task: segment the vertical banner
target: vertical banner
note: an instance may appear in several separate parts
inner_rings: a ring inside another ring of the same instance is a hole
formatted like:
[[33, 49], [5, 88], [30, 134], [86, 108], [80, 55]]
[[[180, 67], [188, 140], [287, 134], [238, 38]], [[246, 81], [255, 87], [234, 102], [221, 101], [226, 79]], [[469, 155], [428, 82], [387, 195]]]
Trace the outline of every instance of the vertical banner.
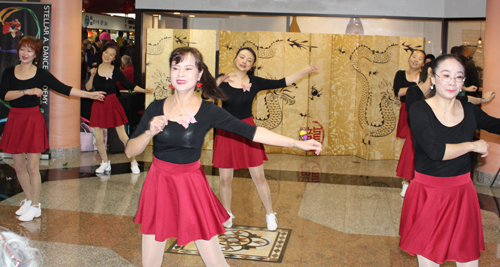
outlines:
[[[7, 68], [15, 65], [19, 63], [19, 59], [17, 53], [17, 46], [20, 40], [25, 36], [32, 36], [41, 39], [43, 43], [37, 67], [50, 71], [50, 35], [51, 7], [50, 3], [7, 2], [0, 2], [0, 21], [2, 24], [2, 34], [0, 37], [0, 72], [2, 73]], [[44, 91], [41, 100], [41, 109], [45, 118], [48, 131], [49, 123], [49, 88], [40, 88]], [[9, 108], [7, 107], [8, 103], [2, 103], [0, 106], [0, 119], [4, 119], [8, 116]], [[4, 122], [0, 126], [0, 134], [3, 133]]]

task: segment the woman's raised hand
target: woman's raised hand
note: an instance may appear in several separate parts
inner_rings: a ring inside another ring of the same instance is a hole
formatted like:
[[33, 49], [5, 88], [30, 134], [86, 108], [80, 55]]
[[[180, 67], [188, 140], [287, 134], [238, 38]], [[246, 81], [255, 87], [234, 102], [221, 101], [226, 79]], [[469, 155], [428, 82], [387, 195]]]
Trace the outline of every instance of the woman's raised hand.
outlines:
[[152, 118], [150, 122], [150, 125], [149, 130], [152, 136], [154, 136], [158, 134], [159, 132], [163, 131], [164, 127], [168, 124], [168, 121], [169, 117], [165, 115], [160, 115], [162, 116], [157, 116]]

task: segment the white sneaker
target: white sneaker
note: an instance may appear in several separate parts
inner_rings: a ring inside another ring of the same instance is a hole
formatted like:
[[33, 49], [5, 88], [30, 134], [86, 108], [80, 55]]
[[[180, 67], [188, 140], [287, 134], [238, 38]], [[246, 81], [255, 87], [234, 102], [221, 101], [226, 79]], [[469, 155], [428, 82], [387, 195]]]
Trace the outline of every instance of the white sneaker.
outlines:
[[39, 202], [38, 206], [30, 206], [29, 210], [27, 211], [22, 215], [19, 218], [20, 221], [31, 221], [36, 217], [40, 217], [41, 215], [41, 205]]
[[277, 223], [276, 212], [270, 214], [266, 214], [267, 229], [270, 231], [275, 231], [277, 228]]
[[24, 199], [21, 203], [21, 207], [14, 213], [17, 215], [22, 215], [27, 211], [28, 211], [31, 206], [32, 202], [31, 200]]
[[133, 174], [139, 174], [140, 172], [140, 170], [138, 164], [136, 160], [135, 160], [131, 162], [131, 167], [130, 167]]
[[236, 217], [230, 212], [228, 212], [228, 213], [230, 217], [224, 224], [223, 222], [223, 226], [227, 228], [228, 228], [232, 227], [233, 223], [232, 220]]
[[402, 190], [400, 194], [402, 198], [403, 197], [404, 198], [408, 187], [409, 185], [406, 181], [402, 181]]
[[95, 172], [98, 173], [110, 172], [111, 170], [111, 166], [110, 161], [106, 162], [102, 161], [102, 163], [101, 163], [99, 168], [97, 168]]

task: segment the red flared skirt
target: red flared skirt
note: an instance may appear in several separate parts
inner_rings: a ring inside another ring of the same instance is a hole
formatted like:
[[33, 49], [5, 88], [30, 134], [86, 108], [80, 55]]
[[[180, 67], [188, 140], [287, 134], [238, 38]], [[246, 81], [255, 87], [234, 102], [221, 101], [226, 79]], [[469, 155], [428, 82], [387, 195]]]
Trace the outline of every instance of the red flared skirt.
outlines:
[[107, 94], [103, 102], [95, 100], [93, 103], [90, 120], [89, 126], [92, 127], [107, 128], [111, 128], [123, 125], [128, 123], [127, 118], [122, 106], [118, 100], [115, 94]]
[[46, 122], [38, 106], [34, 107], [26, 108], [17, 108], [11, 107], [0, 144], [0, 149], [9, 154], [32, 153], [41, 153], [49, 148], [49, 144], [47, 134]]
[[403, 146], [401, 153], [400, 158], [398, 162], [396, 173], [398, 177], [401, 177], [411, 181], [414, 177], [414, 151], [413, 140], [411, 132], [410, 132], [407, 137]]
[[[215, 168], [228, 168], [237, 169], [253, 167], [262, 165], [264, 160], [268, 160], [264, 147], [262, 144], [254, 142], [243, 137], [217, 128], [214, 142], [213, 163]], [[251, 125], [255, 125], [252, 117], [241, 120]]]
[[142, 189], [138, 211], [134, 221], [141, 224], [141, 233], [148, 235], [155, 235], [155, 241], [163, 241], [169, 238], [177, 238], [177, 244], [184, 245], [196, 240], [210, 240], [213, 236], [225, 233], [222, 223], [229, 219], [229, 215], [212, 191], [201, 166], [199, 161], [188, 164], [173, 164], [154, 158]]
[[405, 196], [402, 211], [399, 231], [401, 238], [399, 246], [404, 250], [412, 255], [421, 255], [428, 259], [441, 264], [447, 261], [467, 262], [479, 259], [480, 251], [484, 251], [484, 244], [482, 222], [479, 204], [476, 191], [471, 180], [470, 173], [452, 177], [435, 177], [415, 172], [415, 177], [409, 186]]
[[396, 137], [401, 138], [407, 138], [408, 134], [410, 133], [410, 129], [408, 125], [408, 116], [406, 108], [406, 104], [405, 102], [401, 102], [401, 106], [400, 110], [398, 123], [397, 128]]

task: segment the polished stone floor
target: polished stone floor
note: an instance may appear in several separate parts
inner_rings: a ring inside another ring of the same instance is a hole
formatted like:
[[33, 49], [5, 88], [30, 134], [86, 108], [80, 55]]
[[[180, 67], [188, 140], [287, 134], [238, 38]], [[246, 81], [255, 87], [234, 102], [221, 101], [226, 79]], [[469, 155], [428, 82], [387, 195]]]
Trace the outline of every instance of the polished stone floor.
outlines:
[[[417, 266], [416, 258], [399, 249], [398, 229], [403, 198], [399, 196], [401, 189], [401, 180], [395, 176], [396, 160], [367, 161], [353, 156], [302, 156], [271, 154], [264, 166], [271, 190], [274, 209], [277, 213], [279, 229], [286, 229], [287, 240], [278, 245], [280, 253], [275, 262], [263, 262], [247, 257], [233, 257], [227, 260], [231, 266]], [[44, 255], [44, 266], [141, 266], [141, 236], [138, 226], [133, 221], [143, 183], [152, 160], [150, 149], [137, 158], [141, 166], [141, 175], [130, 174], [128, 161], [124, 154], [111, 154], [112, 174], [95, 176], [94, 171], [100, 162], [99, 156], [92, 152], [82, 153], [81, 158], [58, 160], [41, 160], [42, 187], [41, 200], [43, 210], [42, 216], [31, 222], [19, 222], [13, 214], [24, 197], [13, 171], [11, 159], [4, 159], [0, 164], [0, 225], [29, 236]], [[265, 227], [265, 212], [248, 172], [244, 170], [235, 172], [233, 187], [233, 212], [237, 218], [233, 221], [238, 227], [260, 229]], [[499, 208], [500, 188], [476, 186], [481, 203], [486, 250], [480, 254], [479, 266], [500, 266], [500, 228]], [[165, 253], [163, 266], [204, 266], [201, 258], [196, 255], [169, 252]], [[204, 151], [201, 160], [213, 191], [218, 195], [219, 185], [218, 173], [211, 165], [211, 151]], [[166, 251], [170, 248], [177, 249], [174, 239], [167, 241]], [[453, 262], [442, 266], [456, 266]], [[266, 236], [261, 233], [254, 236]]]

